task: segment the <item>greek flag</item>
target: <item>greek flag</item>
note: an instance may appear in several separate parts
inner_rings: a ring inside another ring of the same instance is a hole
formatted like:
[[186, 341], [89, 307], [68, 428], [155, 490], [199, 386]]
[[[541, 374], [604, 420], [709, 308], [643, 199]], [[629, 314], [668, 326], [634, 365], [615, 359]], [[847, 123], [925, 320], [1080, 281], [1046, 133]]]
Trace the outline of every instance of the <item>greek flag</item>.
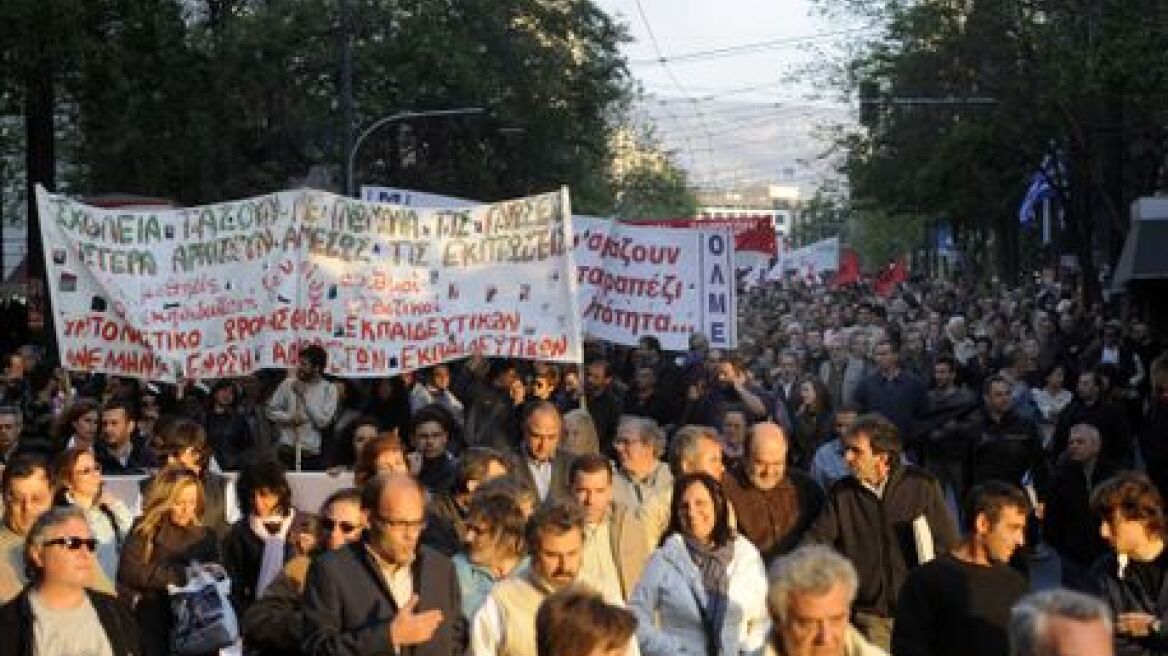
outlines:
[[1028, 225], [1033, 219], [1036, 207], [1045, 199], [1053, 198], [1056, 194], [1052, 181], [1056, 173], [1054, 169], [1055, 163], [1052, 155], [1047, 155], [1043, 160], [1040, 169], [1033, 174], [1025, 195], [1019, 209], [1019, 222], [1024, 226]]

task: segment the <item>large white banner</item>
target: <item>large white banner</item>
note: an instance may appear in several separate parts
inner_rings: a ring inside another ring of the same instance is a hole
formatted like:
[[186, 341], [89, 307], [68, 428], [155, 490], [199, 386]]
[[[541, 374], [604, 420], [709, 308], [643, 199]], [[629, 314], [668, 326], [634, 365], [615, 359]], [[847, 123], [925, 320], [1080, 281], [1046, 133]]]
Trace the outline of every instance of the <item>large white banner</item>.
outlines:
[[703, 332], [715, 348], [734, 348], [737, 341], [737, 320], [733, 233], [726, 229], [710, 230], [637, 226], [614, 221], [576, 217], [574, 221], [575, 235], [575, 256], [584, 330], [591, 336], [622, 344], [635, 345], [642, 335], [656, 335], [665, 350], [686, 350], [690, 333]]
[[827, 238], [795, 250], [782, 253], [768, 275], [769, 280], [781, 280], [789, 273], [797, 276], [819, 280], [820, 275], [827, 272], [833, 272], [839, 270], [839, 261], [840, 245], [838, 237]]
[[[665, 350], [686, 350], [691, 332], [705, 333], [714, 348], [736, 348], [737, 326], [734, 232], [726, 223], [707, 229], [698, 221], [687, 222], [669, 221], [646, 225], [632, 224], [589, 216], [573, 215], [573, 222], [581, 327], [586, 335], [625, 345], [636, 345], [641, 335], [656, 335]], [[418, 207], [454, 207], [474, 204], [469, 200], [392, 187], [362, 186], [362, 198], [372, 202], [400, 203]]]
[[61, 358], [68, 368], [159, 380], [239, 376], [263, 367], [290, 367], [303, 345], [318, 344], [328, 349], [330, 373], [356, 377], [386, 376], [480, 353], [489, 356], [579, 362], [581, 349], [567, 191], [472, 207], [440, 209], [369, 203], [314, 190], [287, 191], [227, 203], [173, 210], [104, 210], [38, 190], [45, 253]]

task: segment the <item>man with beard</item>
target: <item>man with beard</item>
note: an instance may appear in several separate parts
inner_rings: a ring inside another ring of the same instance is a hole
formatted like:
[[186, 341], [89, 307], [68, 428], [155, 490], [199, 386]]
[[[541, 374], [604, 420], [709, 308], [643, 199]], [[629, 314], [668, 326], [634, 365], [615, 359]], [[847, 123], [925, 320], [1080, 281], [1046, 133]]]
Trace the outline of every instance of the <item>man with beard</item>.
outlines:
[[1028, 580], [1006, 564], [1017, 548], [1023, 545], [1029, 507], [1025, 493], [1017, 486], [997, 481], [992, 481], [971, 490], [964, 513], [966, 537], [955, 549], [916, 569], [908, 577], [901, 590], [892, 640], [892, 651], [898, 656], [1007, 656], [1009, 610], [1028, 590]]
[[[531, 561], [529, 565], [496, 585], [474, 617], [468, 653], [473, 656], [536, 656], [537, 652], [534, 617], [542, 601], [556, 591], [564, 588], [576, 581], [581, 569], [585, 520], [584, 512], [574, 502], [554, 502], [541, 508], [530, 518], [527, 528], [527, 538]], [[607, 599], [611, 603], [620, 603], [619, 599]]]
[[321, 346], [311, 345], [299, 351], [299, 361], [294, 375], [285, 379], [273, 394], [267, 406], [268, 417], [280, 428], [280, 458], [289, 469], [319, 469], [322, 465], [320, 457], [323, 444], [323, 435], [332, 423], [338, 404], [338, 392], [336, 387], [322, 375], [327, 365], [327, 354]]

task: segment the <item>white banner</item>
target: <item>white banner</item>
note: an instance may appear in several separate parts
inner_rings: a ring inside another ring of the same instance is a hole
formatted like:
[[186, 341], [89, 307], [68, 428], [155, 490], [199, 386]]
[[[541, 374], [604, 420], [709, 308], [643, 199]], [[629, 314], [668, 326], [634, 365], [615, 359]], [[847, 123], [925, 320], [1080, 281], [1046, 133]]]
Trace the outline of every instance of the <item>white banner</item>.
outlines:
[[481, 353], [488, 356], [579, 362], [581, 350], [567, 191], [460, 209], [426, 209], [369, 203], [314, 190], [287, 191], [221, 204], [173, 210], [107, 210], [86, 206], [37, 189], [48, 275], [62, 360], [69, 369], [161, 380], [239, 376], [259, 368], [292, 366], [301, 347], [317, 343], [329, 351], [329, 373], [342, 376], [380, 377]]
[[656, 335], [665, 350], [687, 350], [690, 333], [703, 332], [715, 348], [735, 348], [737, 341], [737, 320], [733, 233], [728, 230], [644, 227], [606, 220], [575, 217], [575, 253], [583, 328], [587, 334], [616, 343], [635, 345], [642, 334]]
[[[704, 332], [714, 348], [734, 348], [737, 344], [736, 286], [734, 278], [736, 261], [732, 228], [723, 224], [714, 229], [699, 229], [700, 221], [687, 226], [661, 227], [669, 222], [643, 226], [589, 216], [573, 215], [574, 257], [578, 270], [579, 307], [582, 312], [581, 329], [590, 336], [625, 345], [636, 345], [641, 335], [656, 335], [665, 350], [686, 351], [690, 332]], [[372, 202], [393, 202], [419, 207], [456, 207], [474, 204], [469, 200], [392, 187], [362, 186], [362, 198]], [[725, 249], [726, 235], [730, 235], [730, 249]]]
[[838, 237], [832, 237], [811, 244], [795, 250], [782, 253], [768, 275], [769, 280], [782, 280], [788, 272], [794, 275], [818, 280], [821, 273], [838, 270], [840, 245]]

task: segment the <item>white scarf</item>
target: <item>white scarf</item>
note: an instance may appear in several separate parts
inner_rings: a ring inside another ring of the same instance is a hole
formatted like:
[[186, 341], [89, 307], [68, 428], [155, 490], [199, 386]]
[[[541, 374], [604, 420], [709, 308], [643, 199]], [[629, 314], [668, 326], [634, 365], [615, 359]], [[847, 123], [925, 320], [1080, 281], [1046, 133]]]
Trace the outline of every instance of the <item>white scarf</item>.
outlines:
[[[248, 522], [252, 532], [263, 542], [263, 552], [260, 569], [257, 577], [255, 598], [259, 599], [270, 584], [281, 572], [285, 561], [286, 543], [295, 513], [290, 511], [287, 516], [273, 516], [264, 518], [249, 514]], [[265, 525], [267, 523], [279, 523], [280, 528], [276, 534], [271, 534]]]

